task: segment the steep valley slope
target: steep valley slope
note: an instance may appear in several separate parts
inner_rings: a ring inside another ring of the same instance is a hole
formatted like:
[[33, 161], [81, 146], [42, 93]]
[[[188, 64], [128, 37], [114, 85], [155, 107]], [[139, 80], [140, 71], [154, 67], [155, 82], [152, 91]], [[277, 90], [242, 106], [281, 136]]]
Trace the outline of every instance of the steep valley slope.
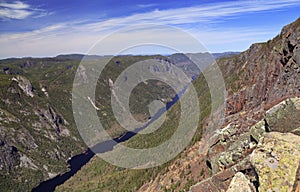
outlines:
[[[74, 122], [72, 108], [72, 92], [73, 80], [77, 69], [83, 55], [61, 55], [54, 58], [39, 58], [5, 59], [0, 61], [0, 67], [2, 71], [0, 75], [0, 185], [0, 191], [29, 191], [41, 182], [64, 172], [68, 170], [67, 160], [76, 154], [83, 153], [87, 148], [82, 140]], [[168, 86], [160, 83], [156, 88], [149, 91], [148, 85], [152, 87], [158, 82], [152, 81], [147, 85], [143, 84], [138, 86], [135, 91], [137, 93], [132, 96], [132, 110], [134, 115], [142, 121], [148, 119], [149, 113], [144, 112], [145, 109], [137, 106], [145, 106], [154, 99], [160, 99], [166, 103], [172, 100], [175, 95], [173, 91]], [[138, 61], [156, 57], [166, 59], [161, 56], [123, 56], [114, 58], [108, 63], [107, 68], [99, 79], [99, 92], [96, 103], [101, 107], [110, 106], [110, 101], [109, 78], [117, 77], [120, 72], [131, 64]], [[125, 130], [120, 127], [113, 118], [111, 108], [106, 107], [99, 115], [100, 119], [106, 119], [102, 122], [112, 137], [120, 136]], [[90, 60], [100, 60], [104, 58], [95, 56], [90, 56]], [[140, 93], [146, 93], [146, 97], [141, 97]]]

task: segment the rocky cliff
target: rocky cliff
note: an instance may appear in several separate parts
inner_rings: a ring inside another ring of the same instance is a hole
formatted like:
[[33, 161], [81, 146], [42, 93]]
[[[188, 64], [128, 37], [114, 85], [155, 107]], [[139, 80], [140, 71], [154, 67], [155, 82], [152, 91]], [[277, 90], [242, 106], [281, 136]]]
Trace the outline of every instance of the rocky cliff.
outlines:
[[226, 101], [226, 115], [225, 122], [221, 129], [216, 130], [207, 128], [204, 120], [201, 141], [184, 151], [182, 156], [168, 167], [168, 171], [159, 175], [141, 187], [139, 191], [180, 191], [186, 188], [187, 184], [191, 186], [189, 190], [194, 192], [213, 191], [299, 191], [300, 162], [299, 153], [299, 146], [300, 138], [299, 133], [300, 121], [299, 117], [300, 75], [300, 18], [298, 20], [284, 27], [278, 36], [268, 42], [254, 44], [246, 51], [232, 57], [222, 58], [217, 61], [224, 77], [228, 94]]
[[[227, 111], [226, 124], [223, 129], [215, 131], [213, 136], [208, 140], [209, 146], [207, 153], [207, 162], [210, 166], [213, 175], [217, 174], [226, 175], [228, 170], [235, 166], [241, 167], [233, 172], [242, 171], [258, 191], [291, 191], [296, 189], [297, 184], [296, 173], [299, 166], [300, 159], [297, 155], [297, 148], [292, 140], [299, 142], [299, 108], [299, 100], [296, 96], [300, 96], [300, 83], [299, 79], [300, 71], [299, 55], [300, 37], [300, 18], [298, 20], [282, 29], [280, 35], [266, 43], [254, 44], [246, 51], [237, 56], [224, 60], [220, 60], [219, 64], [222, 68], [225, 76], [229, 93], [227, 101]], [[216, 187], [216, 191], [226, 190], [233, 175], [227, 175], [225, 179], [228, 184], [219, 185], [213, 182], [213, 176], [210, 184], [202, 182], [191, 188], [192, 191], [202, 191], [202, 187], [212, 186]], [[291, 156], [287, 159], [287, 154], [296, 154]], [[275, 157], [271, 156], [273, 151], [277, 156]], [[293, 165], [288, 159], [294, 162]], [[289, 137], [294, 139], [284, 139]], [[286, 142], [279, 142], [282, 140]]]

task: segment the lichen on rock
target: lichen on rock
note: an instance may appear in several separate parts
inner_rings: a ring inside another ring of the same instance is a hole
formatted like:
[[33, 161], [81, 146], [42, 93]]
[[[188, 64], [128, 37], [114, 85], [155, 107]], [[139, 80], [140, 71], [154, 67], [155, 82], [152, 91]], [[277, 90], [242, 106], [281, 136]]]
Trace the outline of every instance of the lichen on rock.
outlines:
[[258, 173], [260, 186], [258, 187], [259, 191], [292, 191], [294, 185], [296, 181], [296, 173], [299, 166], [300, 156], [300, 150], [299, 146], [300, 140], [300, 136], [290, 133], [285, 133], [271, 132], [269, 133], [265, 133], [261, 139], [257, 147], [250, 156], [250, 160], [256, 171]]

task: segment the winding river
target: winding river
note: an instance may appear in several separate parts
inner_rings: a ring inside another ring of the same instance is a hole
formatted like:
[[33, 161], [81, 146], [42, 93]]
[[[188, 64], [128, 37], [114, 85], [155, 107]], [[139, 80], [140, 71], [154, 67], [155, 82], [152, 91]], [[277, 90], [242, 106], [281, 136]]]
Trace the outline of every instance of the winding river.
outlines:
[[113, 150], [114, 146], [119, 143], [124, 142], [128, 140], [138, 133], [144, 129], [157, 119], [164, 113], [173, 105], [178, 101], [181, 96], [185, 91], [187, 87], [186, 87], [177, 95], [172, 99], [172, 101], [167, 103], [165, 108], [161, 108], [143, 127], [138, 128], [131, 132], [127, 132], [123, 135], [117, 138], [100, 143], [97, 144], [91, 148], [88, 148], [86, 152], [75, 156], [73, 157], [67, 162], [69, 166], [70, 170], [51, 179], [45, 181], [39, 184], [36, 188], [32, 189], [32, 192], [50, 192], [54, 191], [56, 187], [64, 183], [65, 182], [78, 172], [83, 166], [89, 162], [91, 158], [96, 154], [94, 153], [104, 153]]

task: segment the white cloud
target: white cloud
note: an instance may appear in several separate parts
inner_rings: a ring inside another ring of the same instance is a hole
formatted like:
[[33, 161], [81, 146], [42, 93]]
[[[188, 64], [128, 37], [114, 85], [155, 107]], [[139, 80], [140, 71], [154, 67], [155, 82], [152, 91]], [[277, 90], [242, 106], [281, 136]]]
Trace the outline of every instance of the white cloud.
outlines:
[[39, 18], [52, 15], [56, 12], [47, 12], [43, 10], [39, 9], [34, 10], [36, 11], [36, 13], [34, 17], [35, 18]]
[[33, 14], [31, 11], [15, 9], [1, 8], [0, 9], [0, 17], [4, 18], [15, 19], [24, 19]]
[[205, 24], [210, 23], [219, 22], [227, 17], [231, 16], [235, 16], [243, 14], [250, 12], [257, 12], [278, 9], [282, 9], [291, 6], [300, 4], [300, 0], [276, 0], [258, 1], [249, 0], [245, 1], [241, 1], [227, 2], [217, 3], [194, 7], [179, 8], [175, 9], [163, 10], [157, 10], [149, 12], [136, 14], [129, 16], [118, 18], [114, 18], [99, 22], [96, 22], [85, 24], [79, 27], [77, 26], [73, 26], [78, 30], [92, 32], [105, 32], [109, 33], [121, 27], [136, 24], [141, 24], [152, 23], [164, 25], [183, 25], [188, 24], [201, 23]]
[[12, 9], [26, 9], [30, 7], [29, 5], [24, 3], [20, 1], [14, 1], [16, 2], [8, 3], [0, 3], [0, 7], [4, 7]]
[[[120, 18], [114, 18], [99, 22], [88, 23], [80, 24], [80, 22], [68, 23], [61, 23], [37, 30], [31, 32], [0, 35], [0, 57], [23, 56], [52, 56], [64, 53], [80, 52], [85, 53], [95, 42], [120, 28], [134, 24], [156, 23], [162, 25], [178, 25], [181, 27], [187, 24], [209, 24], [217, 21], [221, 21], [227, 17], [237, 16], [251, 12], [257, 12], [282, 9], [289, 6], [300, 5], [300, 0], [278, 0], [252, 1], [248, 0], [246, 1], [236, 1], [208, 4], [202, 6], [181, 8], [165, 10], [157, 10], [145, 13], [137, 14]], [[264, 41], [276, 35], [273, 29], [267, 27], [260, 29], [239, 28], [225, 29], [208, 28], [210, 29], [198, 28], [191, 25], [185, 29], [212, 51], [220, 51], [227, 49], [235, 50], [242, 47], [246, 49], [250, 42]], [[145, 30], [141, 29], [127, 32], [125, 36], [120, 36], [115, 39], [114, 43], [107, 45], [105, 50], [97, 54], [111, 54], [115, 47], [122, 45], [122, 41], [134, 41], [134, 38], [146, 38], [150, 37], [165, 38], [170, 38], [182, 45], [183, 49], [190, 50], [190, 52], [197, 51], [190, 48], [188, 42], [181, 41], [173, 34], [168, 31], [160, 30]]]
[[114, 18], [103, 22], [95, 23], [94, 22], [94, 26], [98, 26], [100, 28], [108, 26], [125, 25], [136, 23], [155, 23], [172, 25], [193, 23], [200, 22], [212, 22], [217, 19], [223, 19], [224, 17], [233, 16], [250, 12], [257, 12], [270, 10], [277, 9], [282, 9], [291, 6], [300, 4], [300, 0], [269, 0], [261, 1], [247, 0], [245, 1], [232, 1], [228, 2], [214, 3], [193, 7], [178, 8], [174, 9], [164, 10], [156, 10], [151, 12], [136, 14], [131, 16], [120, 18]]
[[24, 3], [20, 1], [13, 1], [15, 2], [7, 3], [3, 3], [5, 2], [0, 3], [0, 18], [5, 19], [25, 19], [30, 16], [33, 15], [35, 15], [36, 19], [38, 17], [42, 17], [50, 14], [41, 9], [37, 9], [33, 8], [28, 4]]
[[141, 8], [147, 8], [157, 6], [157, 4], [138, 4], [137, 6]]

